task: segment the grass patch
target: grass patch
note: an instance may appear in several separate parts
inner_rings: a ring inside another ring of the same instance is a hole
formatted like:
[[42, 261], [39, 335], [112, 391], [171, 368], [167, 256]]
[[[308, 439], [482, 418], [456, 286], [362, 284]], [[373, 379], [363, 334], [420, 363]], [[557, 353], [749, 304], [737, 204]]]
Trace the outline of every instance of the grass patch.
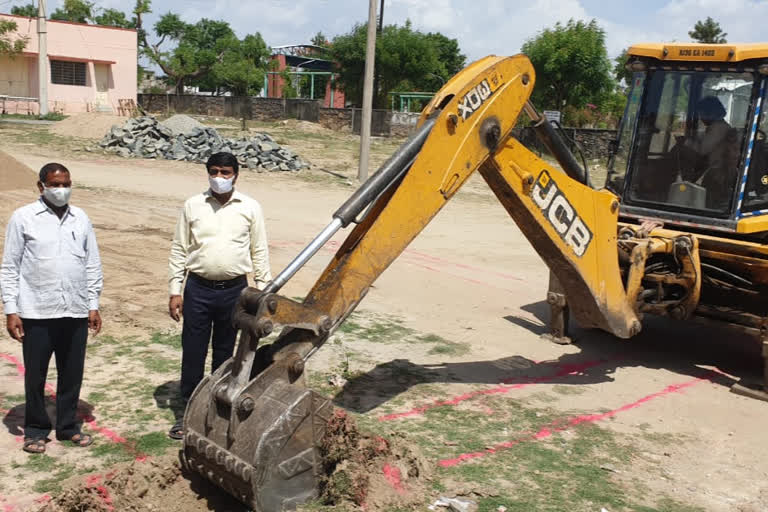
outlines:
[[87, 394], [87, 401], [92, 404], [97, 404], [103, 402], [107, 399], [107, 393], [102, 391], [95, 391]]
[[586, 390], [583, 386], [569, 386], [557, 384], [553, 386], [552, 390], [556, 393], [563, 395], [579, 395], [583, 394]]
[[432, 333], [421, 333], [402, 324], [402, 320], [396, 317], [377, 314], [367, 314], [353, 312], [337, 330], [345, 337], [350, 336], [370, 342], [389, 344], [395, 343], [422, 344], [430, 344], [435, 345], [426, 352], [430, 355], [438, 355], [461, 356], [470, 352], [471, 347], [468, 343], [451, 341]]
[[29, 456], [24, 464], [12, 463], [12, 468], [21, 469], [32, 472], [50, 472], [60, 463], [56, 459], [46, 454], [37, 454]]
[[431, 355], [442, 355], [459, 356], [464, 355], [470, 352], [471, 348], [470, 344], [463, 342], [453, 342], [434, 334], [429, 334], [415, 338], [422, 343], [429, 343], [434, 345], [427, 353]]
[[155, 374], [169, 374], [178, 371], [179, 365], [179, 361], [175, 359], [171, 359], [159, 356], [158, 354], [147, 352], [142, 352], [141, 355], [142, 356], [141, 360], [145, 368], [149, 371]]
[[169, 438], [165, 432], [150, 432], [139, 437], [136, 443], [136, 449], [141, 453], [153, 456], [163, 455], [167, 450], [173, 447], [179, 447], [179, 442]]
[[62, 464], [58, 463], [55, 472], [51, 477], [39, 480], [32, 487], [33, 491], [40, 493], [59, 493], [62, 489], [61, 482], [73, 476], [77, 471], [75, 466], [70, 464]]
[[36, 120], [59, 121], [69, 117], [60, 113], [54, 112], [50, 112], [42, 116], [38, 115], [22, 114], [0, 114], [0, 119], [13, 119]]
[[181, 337], [181, 333], [173, 333], [155, 332], [151, 334], [150, 343], [169, 346], [180, 349], [182, 348]]

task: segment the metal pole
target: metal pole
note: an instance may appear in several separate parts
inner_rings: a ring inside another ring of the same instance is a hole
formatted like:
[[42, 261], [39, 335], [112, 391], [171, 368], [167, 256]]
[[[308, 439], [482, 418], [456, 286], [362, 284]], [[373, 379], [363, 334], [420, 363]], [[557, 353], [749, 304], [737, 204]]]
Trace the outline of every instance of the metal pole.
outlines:
[[46, 7], [45, 0], [39, 0], [37, 26], [39, 48], [38, 55], [39, 107], [39, 115], [43, 116], [48, 114], [48, 96], [47, 92], [48, 78], [47, 36], [46, 17]]
[[330, 103], [329, 108], [335, 108], [334, 101], [334, 83], [333, 79], [334, 79], [333, 75], [331, 75], [330, 80]]
[[373, 78], [375, 55], [376, 29], [376, 0], [369, 0], [369, 13], [367, 37], [366, 57], [362, 114], [360, 153], [358, 176], [359, 181], [366, 180], [368, 173], [368, 169], [370, 144], [373, 86]]

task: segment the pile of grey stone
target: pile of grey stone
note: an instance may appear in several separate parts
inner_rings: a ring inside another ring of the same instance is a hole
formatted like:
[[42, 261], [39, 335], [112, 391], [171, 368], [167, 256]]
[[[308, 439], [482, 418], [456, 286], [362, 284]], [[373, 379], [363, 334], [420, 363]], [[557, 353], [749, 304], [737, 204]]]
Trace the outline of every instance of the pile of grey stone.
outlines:
[[235, 139], [222, 137], [215, 129], [203, 126], [195, 126], [183, 133], [178, 133], [175, 129], [157, 121], [153, 115], [130, 119], [121, 126], [113, 126], [98, 144], [107, 151], [124, 157], [155, 158], [184, 161], [205, 162], [211, 154], [222, 151], [234, 154], [242, 166], [258, 171], [298, 171], [311, 165], [291, 151], [282, 147], [268, 134], [258, 133]]

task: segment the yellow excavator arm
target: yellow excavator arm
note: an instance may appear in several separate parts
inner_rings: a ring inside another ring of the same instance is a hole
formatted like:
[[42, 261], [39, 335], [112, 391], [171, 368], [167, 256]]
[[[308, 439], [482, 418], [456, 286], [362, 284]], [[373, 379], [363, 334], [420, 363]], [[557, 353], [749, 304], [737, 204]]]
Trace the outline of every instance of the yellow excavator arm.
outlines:
[[[567, 173], [538, 158], [510, 135], [522, 110], [547, 130], [528, 100], [535, 84], [535, 72], [526, 56], [481, 58], [449, 81], [423, 112], [417, 132], [334, 214], [329, 226], [264, 290], [246, 289], [232, 317], [241, 335], [236, 355], [197, 387], [185, 412], [185, 463], [258, 511], [282, 510], [312, 497], [317, 487], [318, 443], [331, 410], [328, 400], [306, 388], [303, 377], [304, 363], [356, 307], [378, 276], [394, 261], [477, 169], [551, 271], [569, 300], [570, 311], [583, 327], [598, 327], [626, 339], [641, 328], [635, 304], [646, 258], [656, 250], [665, 250], [656, 239], [635, 240], [627, 253], [633, 261], [627, 272], [620, 271], [617, 230], [619, 200], [612, 192], [592, 190], [582, 172], [560, 151]], [[279, 289], [335, 232], [351, 224], [356, 224], [302, 304], [278, 294]], [[273, 344], [259, 347], [259, 340], [279, 327], [284, 330]], [[544, 132], [545, 139], [554, 133]]]

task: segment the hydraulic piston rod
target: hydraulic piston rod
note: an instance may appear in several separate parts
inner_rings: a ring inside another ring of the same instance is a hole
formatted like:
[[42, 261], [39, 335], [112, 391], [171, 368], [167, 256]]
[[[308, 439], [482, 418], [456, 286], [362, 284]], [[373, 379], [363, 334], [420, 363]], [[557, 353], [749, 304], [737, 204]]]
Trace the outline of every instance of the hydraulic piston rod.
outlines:
[[421, 149], [433, 127], [439, 110], [420, 126], [417, 131], [407, 139], [405, 143], [370, 177], [362, 185], [333, 215], [333, 220], [300, 252], [298, 256], [265, 287], [264, 293], [276, 293], [328, 242], [339, 229], [346, 227], [378, 197], [398, 180], [409, 167]]

